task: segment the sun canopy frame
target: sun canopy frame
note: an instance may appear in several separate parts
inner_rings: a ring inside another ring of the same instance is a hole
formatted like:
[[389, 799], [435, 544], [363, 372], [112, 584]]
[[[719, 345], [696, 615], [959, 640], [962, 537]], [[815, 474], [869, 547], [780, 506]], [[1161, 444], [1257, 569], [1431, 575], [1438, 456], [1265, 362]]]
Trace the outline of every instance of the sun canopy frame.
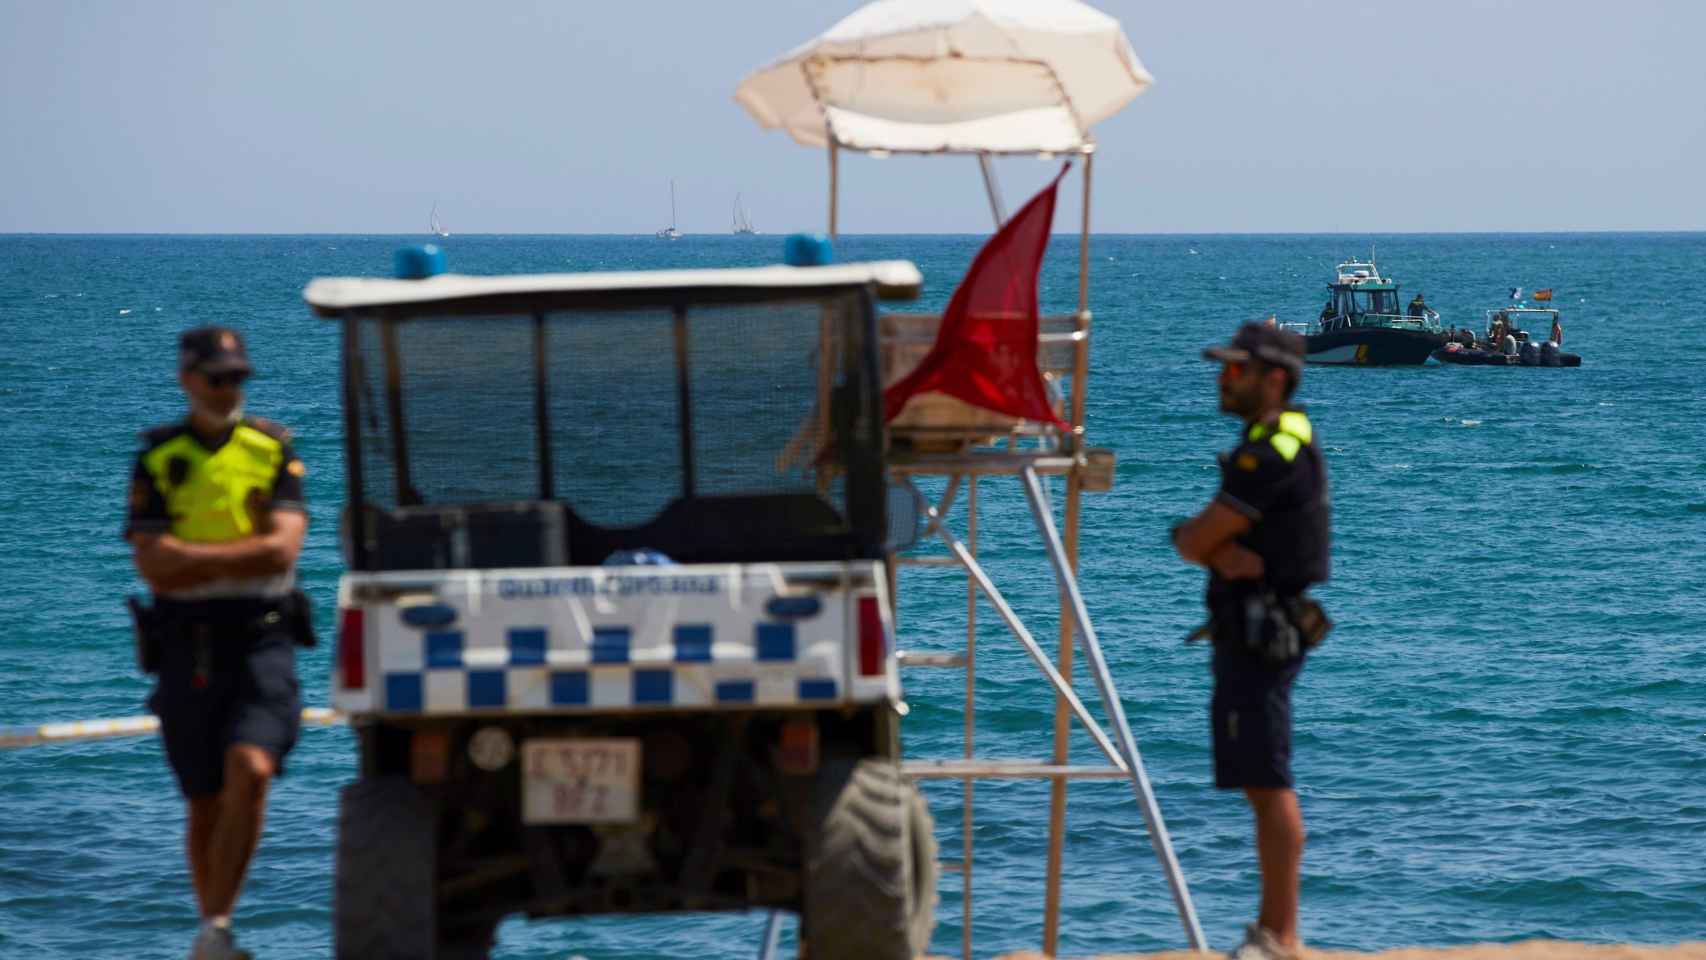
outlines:
[[[821, 111], [821, 124], [788, 128], [795, 141], [810, 147], [834, 146], [878, 156], [897, 154], [1051, 155], [1092, 151], [1093, 140], [1052, 67], [1042, 60], [1015, 58], [952, 58], [825, 56], [803, 61], [798, 65]], [[884, 91], [934, 90], [942, 99], [926, 102], [884, 95]]]
[[749, 75], [736, 89], [735, 98], [763, 128], [784, 130], [797, 144], [827, 150], [830, 176], [828, 234], [838, 234], [838, 152], [852, 149], [878, 158], [894, 154], [961, 154], [977, 156], [997, 229], [1007, 217], [990, 158], [1003, 155], [1084, 156], [1087, 206], [1094, 124], [1120, 110], [1154, 82], [1126, 37], [1118, 20], [1078, 0], [878, 0], [856, 10], [823, 33]]
[[1089, 127], [1119, 110], [1153, 82], [1115, 19], [1077, 0], [882, 0], [867, 5], [741, 82], [735, 98], [763, 127], [782, 129], [801, 145], [887, 153], [1057, 154], [1084, 150], [1092, 143]]

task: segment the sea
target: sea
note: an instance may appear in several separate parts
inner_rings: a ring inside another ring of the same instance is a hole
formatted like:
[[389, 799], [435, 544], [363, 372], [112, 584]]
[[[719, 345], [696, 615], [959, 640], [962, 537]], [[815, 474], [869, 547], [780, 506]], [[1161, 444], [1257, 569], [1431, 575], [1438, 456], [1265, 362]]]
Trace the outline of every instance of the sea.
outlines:
[[[1113, 490], [1085, 495], [1081, 563], [1084, 593], [1209, 942], [1226, 950], [1256, 913], [1258, 883], [1250, 815], [1240, 796], [1211, 786], [1208, 650], [1181, 641], [1202, 618], [1203, 573], [1173, 556], [1166, 531], [1216, 492], [1216, 452], [1233, 444], [1239, 426], [1216, 409], [1215, 368], [1200, 353], [1251, 319], [1307, 320], [1319, 310], [1336, 262], [1369, 255], [1452, 325], [1481, 328], [1514, 288], [1551, 288], [1577, 368], [1308, 368], [1298, 392], [1328, 453], [1333, 515], [1332, 580], [1317, 591], [1338, 626], [1308, 662], [1295, 691], [1295, 768], [1308, 827], [1301, 932], [1314, 947], [1360, 949], [1529, 939], [1658, 943], [1706, 939], [1706, 586], [1706, 234], [1593, 234], [1095, 236], [1091, 241], [1089, 441], [1118, 453]], [[335, 326], [311, 316], [300, 295], [312, 277], [386, 275], [403, 236], [126, 236], [0, 235], [0, 726], [140, 715], [150, 683], [135, 670], [123, 598], [141, 589], [119, 532], [137, 431], [182, 415], [174, 374], [176, 333], [194, 324], [225, 323], [244, 331], [256, 366], [248, 410], [289, 424], [308, 467], [311, 526], [299, 570], [328, 637], [341, 563], [336, 530], [343, 488]], [[146, 959], [184, 956], [196, 924], [182, 849], [183, 806], [153, 737], [0, 750], [0, 957]], [[355, 772], [348, 729], [306, 728], [273, 798], [237, 918], [240, 941], [262, 959], [329, 957], [337, 791]], [[1186, 940], [1129, 782], [1071, 786], [1060, 943], [1063, 957], [1182, 948]], [[1039, 946], [1042, 935], [1048, 786], [1034, 782], [983, 782], [975, 789], [971, 927], [977, 957]], [[452, 271], [479, 274], [758, 265], [780, 260], [780, 236], [457, 236], [441, 240]], [[495, 956], [509, 960], [757, 956], [766, 915], [738, 913], [504, 923]], [[977, 609], [976, 748], [981, 757], [1042, 760], [1049, 754], [1054, 696], [987, 602]], [[979, 556], [1031, 631], [1053, 650], [1059, 617], [1053, 574], [1015, 479], [980, 484]], [[951, 569], [917, 568], [901, 574], [900, 646], [952, 651], [965, 644], [966, 580]], [[947, 669], [907, 672], [904, 747], [911, 757], [958, 757], [963, 750], [963, 675]], [[844, 236], [840, 259], [912, 259], [927, 281], [916, 309], [941, 309], [980, 245], [979, 236]], [[1076, 307], [1078, 240], [1055, 238], [1041, 280], [1045, 311]], [[926, 783], [944, 860], [963, 860], [960, 784]], [[959, 873], [942, 880], [933, 953], [958, 955], [968, 914]], [[300, 659], [306, 701], [327, 704], [329, 643]], [[1076, 688], [1103, 717], [1079, 655]], [[1096, 762], [1095, 747], [1077, 731], [1073, 760]]]

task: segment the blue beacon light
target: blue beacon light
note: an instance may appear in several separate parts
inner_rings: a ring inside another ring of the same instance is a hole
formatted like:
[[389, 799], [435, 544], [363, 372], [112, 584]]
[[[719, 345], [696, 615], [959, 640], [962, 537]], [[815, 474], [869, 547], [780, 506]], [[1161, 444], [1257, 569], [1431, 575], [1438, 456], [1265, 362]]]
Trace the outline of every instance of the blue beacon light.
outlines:
[[446, 258], [442, 249], [435, 244], [424, 244], [403, 247], [395, 250], [393, 276], [398, 279], [424, 279], [444, 273], [446, 269]]
[[819, 266], [833, 263], [835, 258], [832, 242], [826, 235], [820, 234], [797, 233], [787, 236], [784, 245], [784, 262], [791, 266]]

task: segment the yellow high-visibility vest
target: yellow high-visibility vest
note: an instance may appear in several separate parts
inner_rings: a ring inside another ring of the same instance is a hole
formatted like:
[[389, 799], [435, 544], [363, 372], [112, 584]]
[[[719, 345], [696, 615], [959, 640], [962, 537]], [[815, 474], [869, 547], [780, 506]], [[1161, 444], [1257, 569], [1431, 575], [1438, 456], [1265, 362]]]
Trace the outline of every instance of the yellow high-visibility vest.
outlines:
[[284, 441], [245, 420], [235, 426], [228, 441], [216, 450], [207, 450], [188, 429], [145, 452], [141, 461], [165, 501], [173, 535], [191, 542], [228, 542], [254, 533], [254, 509], [269, 502], [285, 451]]

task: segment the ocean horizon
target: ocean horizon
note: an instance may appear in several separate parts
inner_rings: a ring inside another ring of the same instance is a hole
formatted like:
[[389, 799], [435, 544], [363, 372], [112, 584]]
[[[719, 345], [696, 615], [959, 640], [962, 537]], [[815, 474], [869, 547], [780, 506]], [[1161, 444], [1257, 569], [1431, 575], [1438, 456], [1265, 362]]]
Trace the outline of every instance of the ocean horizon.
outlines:
[[[1380, 266], [1454, 325], [1480, 328], [1513, 288], [1551, 288], [1577, 368], [1308, 368], [1298, 394], [1328, 452], [1334, 515], [1333, 579], [1317, 592], [1338, 626], [1305, 668], [1296, 693], [1296, 776], [1310, 835], [1303, 869], [1302, 934], [1313, 948], [1354, 949], [1545, 939], [1664, 944], [1706, 938], [1706, 553], [1706, 307], [1693, 288], [1706, 258], [1706, 231], [1433, 233], [1094, 233], [1088, 442], [1118, 452], [1114, 490], [1086, 496], [1080, 573], [1085, 594], [1211, 945], [1226, 950], [1256, 913], [1257, 871], [1243, 799], [1211, 788], [1207, 651], [1180, 641], [1202, 618], [1203, 574], [1174, 558], [1165, 532], [1215, 493], [1215, 453], [1233, 444], [1238, 426], [1215, 409], [1214, 370], [1199, 354], [1249, 319], [1311, 320], [1336, 263], [1376, 245]], [[314, 276], [387, 276], [399, 244], [432, 241], [445, 250], [450, 272], [474, 274], [756, 266], [780, 261], [782, 235], [689, 234], [676, 243], [630, 234], [103, 234], [0, 233], [0, 610], [0, 726], [140, 714], [150, 684], [135, 671], [123, 596], [141, 591], [119, 532], [137, 431], [183, 415], [174, 375], [176, 333], [203, 322], [241, 328], [257, 370], [247, 409], [290, 426], [306, 465], [311, 528], [298, 571], [329, 639], [340, 563], [336, 533], [343, 486], [335, 324], [311, 317], [300, 292]], [[181, 851], [183, 806], [153, 737], [0, 750], [0, 956], [180, 958], [196, 921]], [[242, 944], [263, 957], [328, 957], [337, 790], [355, 771], [348, 730], [307, 728], [274, 790], [265, 834], [236, 917]], [[1070, 788], [1061, 956], [1179, 949], [1185, 941], [1128, 783]], [[1047, 784], [985, 781], [976, 787], [976, 955], [1038, 947], [1041, 937]], [[505, 923], [494, 956], [508, 960], [753, 955], [765, 917], [751, 913]], [[1050, 747], [1053, 695], [987, 604], [978, 613], [978, 744], [985, 757], [1041, 759]], [[1054, 579], [1016, 480], [982, 481], [979, 559], [1051, 652], [1057, 625]], [[917, 310], [940, 310], [985, 237], [965, 234], [843, 234], [840, 260], [912, 259], [926, 277]], [[948, 652], [963, 644], [964, 576], [915, 567], [901, 573], [900, 647]], [[904, 741], [910, 758], [959, 755], [961, 685], [951, 671], [908, 671]], [[1078, 236], [1054, 235], [1041, 286], [1045, 313], [1076, 307]], [[959, 785], [926, 783], [944, 859], [961, 859]], [[965, 916], [958, 874], [944, 875], [933, 953], [957, 955]], [[305, 703], [326, 706], [330, 642], [299, 658]], [[1073, 757], [1089, 762], [1095, 749], [1079, 734]], [[1076, 686], [1089, 704], [1098, 698], [1080, 668]]]

